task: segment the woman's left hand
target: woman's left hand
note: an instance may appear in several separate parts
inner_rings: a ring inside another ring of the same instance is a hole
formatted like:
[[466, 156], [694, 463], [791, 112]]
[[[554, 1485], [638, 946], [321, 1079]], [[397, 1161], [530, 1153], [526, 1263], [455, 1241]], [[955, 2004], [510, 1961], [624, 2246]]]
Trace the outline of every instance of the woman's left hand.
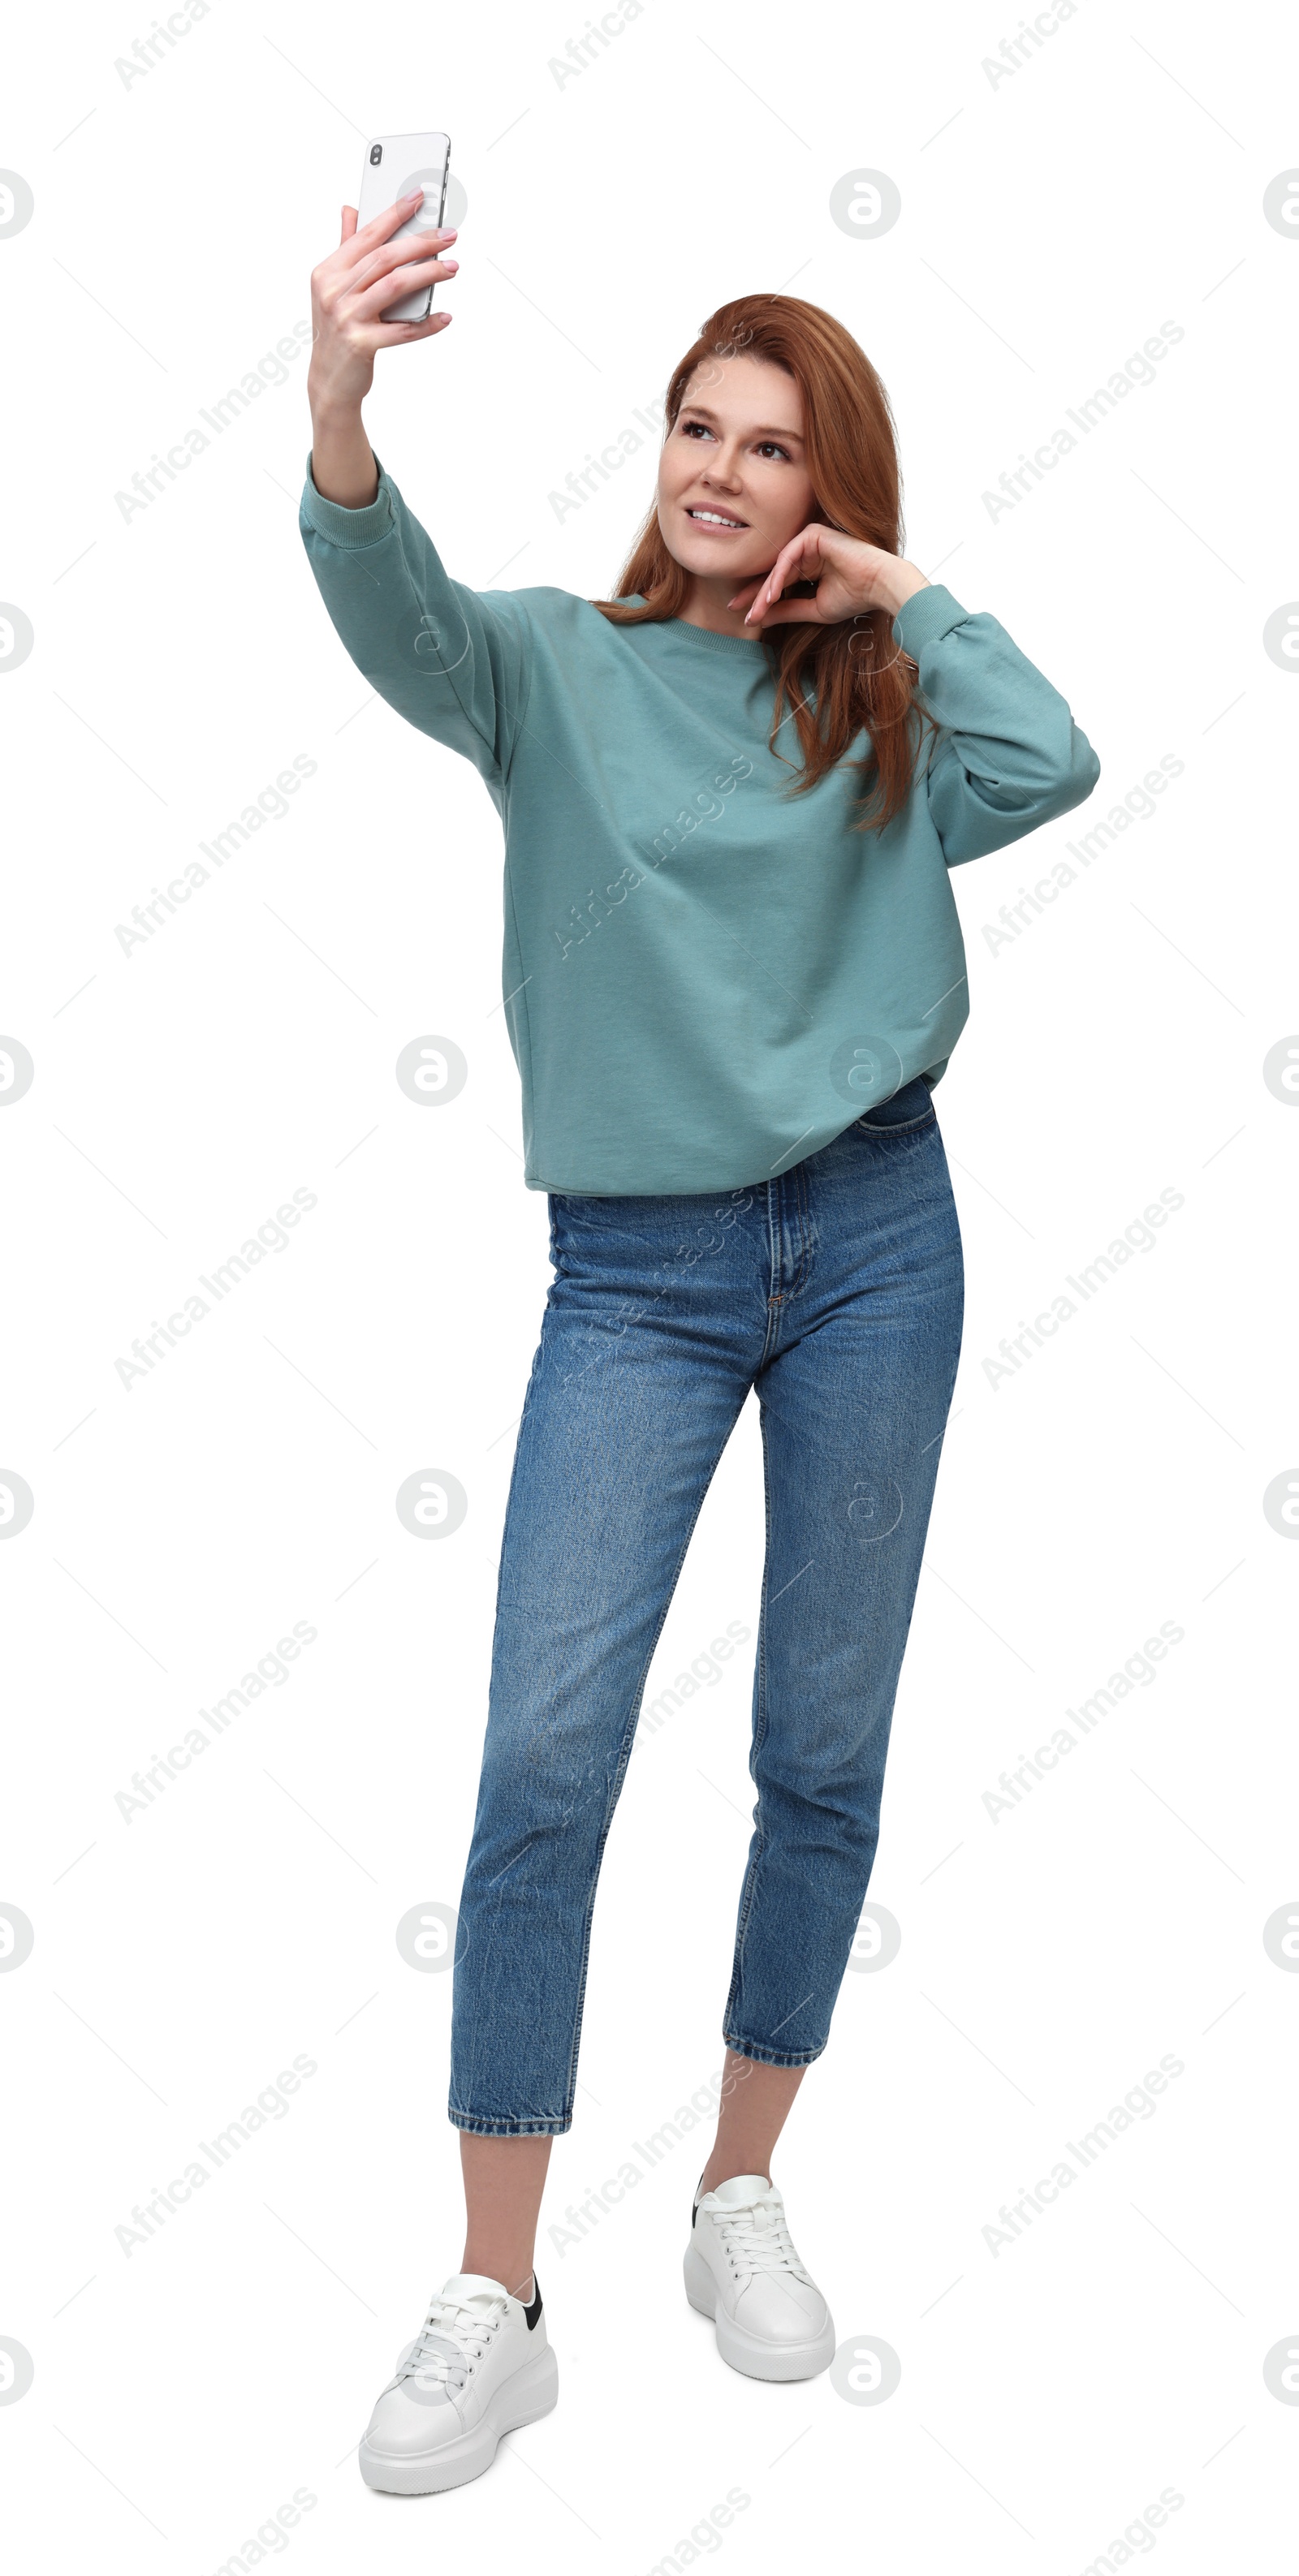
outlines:
[[[768, 575], [743, 583], [727, 606], [747, 609], [745, 623], [760, 627], [781, 622], [839, 623], [882, 608], [894, 614], [915, 591], [928, 585], [928, 579], [911, 562], [821, 524], [811, 523], [783, 547]], [[818, 586], [814, 597], [781, 600], [781, 592], [795, 581], [814, 580]]]

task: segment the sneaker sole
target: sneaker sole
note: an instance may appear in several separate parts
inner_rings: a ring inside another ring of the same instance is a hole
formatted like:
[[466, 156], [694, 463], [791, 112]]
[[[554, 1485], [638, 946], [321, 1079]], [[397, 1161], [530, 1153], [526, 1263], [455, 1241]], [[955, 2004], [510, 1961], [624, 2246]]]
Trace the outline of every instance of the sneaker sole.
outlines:
[[693, 2309], [714, 2320], [718, 2353], [730, 2366], [742, 2374], [766, 2381], [795, 2381], [817, 2375], [829, 2366], [836, 2348], [834, 2325], [830, 2320], [819, 2336], [804, 2343], [778, 2345], [761, 2341], [736, 2325], [717, 2304], [717, 2285], [703, 2258], [693, 2246], [687, 2248], [683, 2265], [686, 2296]]
[[555, 2354], [549, 2349], [524, 2366], [505, 2383], [477, 2426], [434, 2451], [410, 2455], [376, 2452], [363, 2437], [358, 2454], [361, 2475], [368, 2487], [384, 2492], [411, 2495], [440, 2492], [473, 2480], [492, 2464], [501, 2436], [541, 2418], [557, 2405], [558, 2373]]

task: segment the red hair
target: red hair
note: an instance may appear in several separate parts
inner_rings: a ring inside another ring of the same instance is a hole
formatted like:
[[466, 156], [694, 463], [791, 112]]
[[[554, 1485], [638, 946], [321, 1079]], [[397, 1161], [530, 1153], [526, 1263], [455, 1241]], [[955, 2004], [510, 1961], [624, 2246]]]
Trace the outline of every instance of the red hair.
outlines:
[[[814, 491], [813, 518], [897, 556], [903, 552], [902, 489], [894, 419], [884, 385], [855, 339], [833, 315], [810, 303], [775, 293], [734, 298], [711, 315], [671, 376], [664, 401], [666, 435], [673, 430], [690, 380], [701, 363], [742, 354], [778, 366], [794, 379], [803, 398], [807, 463]], [[793, 793], [805, 792], [842, 761], [863, 728], [870, 736], [871, 750], [853, 763], [865, 781], [853, 828], [882, 830], [906, 802], [926, 722], [935, 722], [918, 697], [918, 665], [893, 645], [891, 613], [882, 608], [833, 625], [790, 621], [767, 634], [776, 680], [770, 748], [789, 707], [804, 756]], [[677, 618], [686, 604], [691, 576], [668, 551], [653, 504], [620, 574], [614, 599], [591, 602], [612, 622], [628, 624]]]

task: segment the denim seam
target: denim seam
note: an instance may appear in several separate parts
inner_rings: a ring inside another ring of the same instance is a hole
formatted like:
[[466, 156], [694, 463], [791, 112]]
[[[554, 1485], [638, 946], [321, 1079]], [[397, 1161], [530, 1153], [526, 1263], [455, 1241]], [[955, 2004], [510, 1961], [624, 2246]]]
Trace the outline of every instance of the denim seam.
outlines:
[[[511, 1514], [514, 1503], [519, 1455], [541, 1365], [544, 1335], [544, 1315], [543, 1334], [539, 1336], [530, 1371], [520, 1418], [502, 1531], [498, 1563], [496, 1597], [489, 1668], [489, 1693], [495, 1673], [503, 1619], [504, 1571], [507, 1557]], [[469, 2121], [459, 2118], [449, 2099], [447, 2116], [458, 2126], [474, 2125]], [[484, 2134], [514, 2134], [512, 2130], [488, 2123]], [[554, 2134], [553, 2129], [543, 2123], [539, 2133]], [[571, 2125], [571, 2107], [569, 2117], [564, 2126]], [[452, 1965], [458, 1970], [458, 1957]]]
[[788, 1294], [791, 1299], [800, 1296], [808, 1285], [811, 1269], [811, 1194], [805, 1165], [796, 1166], [792, 1177], [796, 1183], [798, 1204], [799, 1252], [797, 1271]]
[[734, 1952], [732, 1980], [723, 2018], [724, 2030], [731, 2017], [740, 1987], [743, 1948], [756, 1888], [757, 1873], [765, 1848], [760, 1785], [757, 1779], [757, 1762], [767, 1727], [766, 1656], [766, 1632], [772, 1523], [769, 1467], [765, 1411], [760, 1416], [763, 1463], [765, 1548], [755, 1671], [755, 1705], [750, 1770], [757, 1791], [754, 1827], [757, 1848], [752, 1852], [741, 1893]]
[[777, 1300], [777, 1287], [779, 1275], [778, 1230], [772, 1212], [780, 1206], [780, 1182], [768, 1182], [766, 1216], [768, 1251], [768, 1287], [766, 1301], [766, 1324], [763, 1344], [755, 1374], [759, 1374], [774, 1355], [779, 1333], [781, 1308]]

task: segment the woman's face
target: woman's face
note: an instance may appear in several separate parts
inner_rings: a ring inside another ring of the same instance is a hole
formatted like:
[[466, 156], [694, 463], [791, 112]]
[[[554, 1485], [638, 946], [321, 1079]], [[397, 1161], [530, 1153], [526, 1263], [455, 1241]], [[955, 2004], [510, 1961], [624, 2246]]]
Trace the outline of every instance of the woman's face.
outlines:
[[806, 465], [803, 406], [797, 382], [779, 366], [747, 356], [702, 361], [688, 384], [678, 417], [661, 450], [657, 498], [659, 526], [670, 554], [689, 573], [731, 590], [769, 571], [781, 549], [813, 517], [813, 491]]

